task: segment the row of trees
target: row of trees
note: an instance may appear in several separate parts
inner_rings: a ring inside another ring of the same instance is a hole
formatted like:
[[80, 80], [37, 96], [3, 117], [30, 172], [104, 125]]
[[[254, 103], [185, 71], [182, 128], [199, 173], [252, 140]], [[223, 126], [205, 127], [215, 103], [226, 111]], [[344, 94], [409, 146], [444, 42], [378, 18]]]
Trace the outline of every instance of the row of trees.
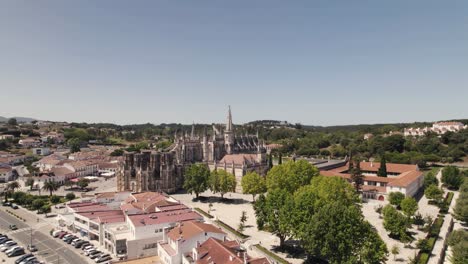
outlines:
[[209, 189], [214, 193], [219, 193], [223, 199], [224, 195], [229, 192], [234, 192], [236, 187], [236, 180], [234, 175], [223, 170], [215, 170], [211, 172], [208, 167], [204, 164], [194, 164], [189, 167], [183, 176], [185, 177], [183, 186], [186, 191], [190, 193], [194, 193], [197, 200], [200, 194]]

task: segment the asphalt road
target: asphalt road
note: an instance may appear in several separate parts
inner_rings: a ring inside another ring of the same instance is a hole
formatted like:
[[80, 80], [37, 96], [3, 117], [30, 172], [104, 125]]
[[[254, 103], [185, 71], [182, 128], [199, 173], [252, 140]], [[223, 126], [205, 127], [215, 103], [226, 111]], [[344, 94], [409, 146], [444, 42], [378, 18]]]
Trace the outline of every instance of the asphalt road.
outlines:
[[[38, 228], [42, 231], [33, 230], [33, 244], [37, 246], [38, 250], [34, 254], [42, 259], [51, 264], [80, 264], [88, 262], [83, 257], [78, 254], [78, 250], [63, 242], [58, 239], [46, 234], [50, 228], [46, 223], [41, 227]], [[31, 236], [31, 229], [29, 225], [10, 215], [2, 210], [0, 210], [0, 233], [6, 233], [11, 238], [26, 248], [27, 245], [30, 244]], [[15, 224], [18, 228], [18, 230], [12, 231], [8, 228], [10, 224]]]

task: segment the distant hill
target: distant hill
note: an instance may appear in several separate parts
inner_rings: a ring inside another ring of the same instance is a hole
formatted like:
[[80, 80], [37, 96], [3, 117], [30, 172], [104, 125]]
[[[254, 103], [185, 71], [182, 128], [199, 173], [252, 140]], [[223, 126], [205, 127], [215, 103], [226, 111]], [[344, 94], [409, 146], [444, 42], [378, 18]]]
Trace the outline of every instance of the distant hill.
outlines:
[[[33, 118], [25, 117], [12, 117], [17, 119], [17, 122], [22, 123], [29, 123], [38, 119]], [[0, 117], [0, 122], [6, 122], [10, 119], [9, 118], [1, 116]]]

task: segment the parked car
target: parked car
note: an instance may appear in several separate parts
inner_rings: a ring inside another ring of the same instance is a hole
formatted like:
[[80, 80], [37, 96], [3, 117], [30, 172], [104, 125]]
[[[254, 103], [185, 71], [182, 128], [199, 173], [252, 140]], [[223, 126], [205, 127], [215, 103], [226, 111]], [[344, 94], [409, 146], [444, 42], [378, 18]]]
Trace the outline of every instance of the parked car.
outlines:
[[34, 256], [30, 256], [32, 257], [29, 257], [25, 259], [24, 259], [20, 262], [17, 264], [24, 264], [28, 263], [33, 260], [34, 260], [38, 259]]
[[73, 246], [75, 246], [76, 243], [83, 240], [80, 240], [82, 239], [76, 238], [72, 240], [70, 244]]
[[18, 209], [19, 207], [15, 204], [11, 204], [11, 208], [14, 209]]
[[8, 238], [4, 240], [2, 240], [1, 244], [0, 242], [0, 247], [4, 245], [6, 243], [10, 241], [12, 241], [12, 239]]
[[68, 232], [64, 231], [64, 232], [59, 234], [58, 237], [59, 239], [63, 239], [64, 237], [64, 236], [68, 235]]
[[5, 242], [9, 240], [8, 236], [3, 236], [5, 237], [0, 237], [0, 245]]
[[73, 237], [69, 237], [65, 242], [68, 244], [71, 244], [73, 241], [79, 239], [75, 236], [71, 236]]
[[63, 204], [57, 204], [59, 205], [55, 205], [55, 209], [61, 209], [65, 208], [65, 205]]
[[110, 260], [111, 259], [112, 259], [110, 255], [109, 254], [105, 254], [100, 256], [99, 257], [94, 259], [96, 263], [99, 263]]
[[75, 243], [74, 247], [76, 248], [80, 248], [84, 245], [86, 245], [90, 243], [84, 240], [82, 240], [80, 241]]
[[102, 253], [96, 249], [91, 249], [93, 250], [90, 250], [86, 252], [85, 251], [85, 255], [90, 257], [90, 258], [94, 255], [99, 254], [97, 253]]
[[99, 251], [95, 251], [95, 252], [90, 254], [89, 256], [92, 260], [93, 259], [100, 256], [103, 252]]
[[18, 229], [16, 225], [12, 224], [13, 225], [9, 225], [9, 228], [12, 230], [17, 230]]
[[19, 258], [15, 260], [15, 264], [18, 264], [22, 261], [30, 257], [33, 257], [34, 255], [30, 253], [25, 255], [24, 255]]
[[9, 202], [3, 202], [3, 206], [11, 206], [11, 203]]
[[8, 257], [12, 257], [19, 256], [25, 254], [24, 248], [20, 247], [19, 247], [17, 248], [16, 248], [12, 250], [10, 250], [7, 254]]
[[3, 252], [4, 252], [10, 248], [10, 247], [15, 246], [18, 244], [14, 241], [11, 240], [5, 243], [1, 246], [0, 247], [0, 251]]
[[83, 245], [82, 250], [85, 251], [89, 249], [94, 248], [94, 246], [90, 244], [88, 245], [84, 246]]
[[20, 248], [20, 246], [16, 245], [9, 247], [5, 252], [5, 254], [7, 254], [12, 251], [18, 248]]
[[34, 252], [38, 251], [37, 247], [34, 245], [32, 245], [28, 244], [27, 248], [30, 252]]

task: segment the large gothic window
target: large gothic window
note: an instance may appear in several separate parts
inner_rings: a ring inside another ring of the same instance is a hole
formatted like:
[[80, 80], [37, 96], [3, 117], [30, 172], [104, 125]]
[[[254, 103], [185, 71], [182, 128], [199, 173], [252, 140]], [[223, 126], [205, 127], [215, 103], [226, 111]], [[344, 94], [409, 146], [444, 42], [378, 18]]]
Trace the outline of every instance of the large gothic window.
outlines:
[[132, 168], [130, 173], [131, 177], [134, 177], [132, 178], [136, 177], [136, 172], [135, 168]]

